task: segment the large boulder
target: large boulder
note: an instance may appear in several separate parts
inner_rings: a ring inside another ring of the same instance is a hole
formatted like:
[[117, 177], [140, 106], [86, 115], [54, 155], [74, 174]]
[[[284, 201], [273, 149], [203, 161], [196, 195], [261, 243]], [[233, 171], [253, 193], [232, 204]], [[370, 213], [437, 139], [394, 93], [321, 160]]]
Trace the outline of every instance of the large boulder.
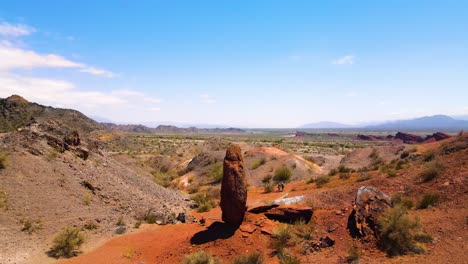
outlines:
[[76, 146], [80, 145], [81, 142], [79, 134], [76, 130], [67, 134], [63, 139], [65, 143], [71, 146]]
[[353, 237], [357, 237], [361, 238], [366, 237], [371, 237], [380, 238], [378, 220], [380, 216], [387, 208], [392, 207], [392, 202], [390, 197], [382, 192], [378, 189], [372, 186], [363, 186], [359, 188], [355, 198], [354, 208], [348, 219], [348, 229]]
[[222, 220], [226, 223], [234, 227], [239, 227], [243, 220], [247, 207], [246, 208], [247, 195], [246, 170], [240, 146], [234, 145], [227, 149], [223, 165], [223, 177], [221, 187], [221, 198], [220, 205], [222, 212]]

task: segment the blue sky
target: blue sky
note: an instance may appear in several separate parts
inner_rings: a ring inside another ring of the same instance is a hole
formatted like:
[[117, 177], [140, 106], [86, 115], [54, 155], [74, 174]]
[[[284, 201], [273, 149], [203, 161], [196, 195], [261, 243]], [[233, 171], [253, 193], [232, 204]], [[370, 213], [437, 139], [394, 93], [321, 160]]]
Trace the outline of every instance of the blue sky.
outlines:
[[217, 124], [246, 127], [294, 127], [307, 123], [325, 120], [350, 123], [408, 118], [435, 114], [468, 115], [468, 1], [214, 1], [3, 1], [0, 5], [0, 98], [17, 93], [32, 101], [50, 105], [78, 109], [86, 114], [128, 123], [169, 121], [183, 123]]

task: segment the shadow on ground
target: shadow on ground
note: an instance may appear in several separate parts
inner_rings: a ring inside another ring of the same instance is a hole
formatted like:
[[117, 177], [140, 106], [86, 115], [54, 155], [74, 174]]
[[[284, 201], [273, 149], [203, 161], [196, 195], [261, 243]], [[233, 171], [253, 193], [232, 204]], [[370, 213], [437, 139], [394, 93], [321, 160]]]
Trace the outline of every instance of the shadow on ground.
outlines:
[[198, 245], [217, 240], [218, 239], [225, 239], [229, 238], [233, 236], [236, 230], [237, 229], [233, 227], [221, 222], [213, 222], [206, 230], [196, 233], [191, 239], [191, 244], [193, 244]]

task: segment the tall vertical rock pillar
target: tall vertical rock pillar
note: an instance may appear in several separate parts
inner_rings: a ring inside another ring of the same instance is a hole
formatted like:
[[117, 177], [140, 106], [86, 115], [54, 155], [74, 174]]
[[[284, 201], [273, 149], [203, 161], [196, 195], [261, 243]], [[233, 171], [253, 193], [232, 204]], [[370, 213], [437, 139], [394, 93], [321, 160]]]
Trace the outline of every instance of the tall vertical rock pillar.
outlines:
[[247, 207], [246, 208], [247, 195], [246, 170], [240, 146], [238, 145], [232, 145], [227, 150], [223, 165], [223, 177], [221, 187], [221, 198], [220, 205], [222, 212], [222, 219], [225, 223], [235, 227], [239, 227], [243, 220]]

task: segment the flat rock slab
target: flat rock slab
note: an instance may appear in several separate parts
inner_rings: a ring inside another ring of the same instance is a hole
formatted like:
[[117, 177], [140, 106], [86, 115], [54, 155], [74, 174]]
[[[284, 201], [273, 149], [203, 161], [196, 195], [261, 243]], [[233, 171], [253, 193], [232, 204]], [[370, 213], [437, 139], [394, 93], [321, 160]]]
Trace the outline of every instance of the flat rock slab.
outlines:
[[279, 206], [278, 204], [273, 204], [269, 205], [265, 205], [256, 207], [249, 210], [248, 212], [256, 214], [264, 213], [270, 210]]
[[252, 225], [248, 224], [242, 224], [240, 227], [240, 231], [245, 232], [250, 234], [253, 233], [256, 229], [256, 227]]
[[304, 206], [280, 206], [275, 208], [274, 208], [265, 213], [265, 216], [269, 219], [278, 221], [284, 223], [294, 223], [301, 220], [307, 223], [309, 222], [311, 218], [314, 210], [310, 207]]

